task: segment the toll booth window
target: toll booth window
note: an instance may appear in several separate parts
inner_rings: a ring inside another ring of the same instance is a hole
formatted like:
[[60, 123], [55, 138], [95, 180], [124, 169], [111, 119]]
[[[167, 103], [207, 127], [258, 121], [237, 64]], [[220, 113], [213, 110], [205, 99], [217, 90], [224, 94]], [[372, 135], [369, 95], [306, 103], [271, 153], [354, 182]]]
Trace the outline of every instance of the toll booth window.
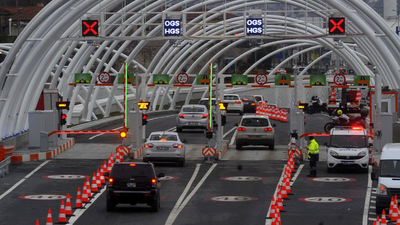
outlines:
[[269, 123], [267, 119], [251, 118], [245, 118], [247, 119], [243, 119], [242, 124], [240, 125], [245, 126], [258, 127], [262, 127], [269, 126]]
[[352, 148], [362, 148], [367, 147], [367, 140], [365, 136], [361, 135], [332, 135], [330, 141], [330, 146], [333, 147]]
[[182, 112], [186, 112], [190, 113], [190, 112], [194, 113], [198, 112], [202, 113], [205, 112], [205, 108], [201, 107], [186, 107], [182, 109]]
[[154, 135], [150, 136], [150, 140], [156, 141], [164, 139], [164, 140], [169, 141], [177, 141], [178, 139], [176, 135], [168, 135], [165, 134], [161, 135]]
[[383, 177], [400, 177], [400, 160], [384, 160], [380, 161], [380, 176]]

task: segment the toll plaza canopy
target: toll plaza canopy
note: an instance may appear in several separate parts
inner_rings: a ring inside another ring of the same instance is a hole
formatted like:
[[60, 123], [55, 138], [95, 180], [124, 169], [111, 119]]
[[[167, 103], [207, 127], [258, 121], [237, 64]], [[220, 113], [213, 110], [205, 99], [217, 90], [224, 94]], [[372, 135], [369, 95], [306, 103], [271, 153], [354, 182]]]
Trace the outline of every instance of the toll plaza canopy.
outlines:
[[[237, 55], [223, 67], [218, 68], [218, 74], [224, 74], [228, 68], [258, 50], [276, 45], [285, 45], [267, 55], [260, 56], [241, 74], [247, 74], [258, 65], [269, 58], [283, 51], [301, 49], [289, 56], [276, 66], [273, 71], [301, 54], [323, 48], [327, 50], [307, 66], [306, 69], [334, 53], [354, 69], [356, 73], [370, 76], [373, 83], [377, 75], [381, 76], [382, 84], [393, 89], [399, 89], [400, 73], [400, 39], [387, 25], [383, 18], [362, 1], [346, 0], [327, 1], [323, 0], [186, 0], [123, 0], [78, 0], [74, 1], [52, 1], [42, 9], [25, 28], [12, 46], [8, 44], [0, 44], [1, 51], [7, 54], [0, 70], [0, 138], [12, 135], [29, 128], [28, 112], [34, 111], [44, 88], [57, 89], [64, 100], [70, 100], [71, 104], [67, 119], [71, 119], [74, 107], [82, 107], [82, 120], [97, 119], [92, 109], [97, 108], [106, 117], [110, 115], [112, 104], [116, 105], [119, 111], [122, 107], [117, 76], [124, 73], [124, 61], [131, 73], [140, 74], [140, 88], [130, 85], [128, 90], [130, 96], [140, 99], [150, 99], [152, 109], [156, 109], [154, 101], [162, 105], [168, 102], [173, 106], [176, 100], [167, 94], [171, 85], [155, 88], [150, 93], [148, 84], [153, 84], [153, 74], [171, 74], [170, 81], [176, 80], [176, 76], [183, 71], [189, 74], [207, 74], [210, 63], [216, 62], [243, 43], [255, 40], [256, 45]], [[91, 74], [84, 84], [79, 84], [76, 79], [77, 74]], [[106, 82], [110, 74], [115, 78], [102, 86], [97, 84]], [[104, 79], [97, 75], [106, 71]], [[367, 65], [375, 66], [377, 70], [371, 70]]]

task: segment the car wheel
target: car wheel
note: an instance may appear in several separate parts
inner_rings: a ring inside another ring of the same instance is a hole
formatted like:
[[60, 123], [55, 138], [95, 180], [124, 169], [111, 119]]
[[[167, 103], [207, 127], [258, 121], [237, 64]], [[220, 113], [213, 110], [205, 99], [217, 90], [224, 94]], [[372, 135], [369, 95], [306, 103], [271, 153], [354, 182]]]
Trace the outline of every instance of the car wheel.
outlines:
[[154, 200], [152, 200], [151, 205], [150, 205], [153, 212], [158, 212], [160, 208], [160, 195], [158, 194], [157, 198]]
[[274, 142], [268, 146], [269, 150], [274, 150]]
[[115, 209], [116, 203], [113, 201], [109, 199], [107, 199], [106, 202], [106, 207], [107, 211], [113, 211]]
[[182, 132], [182, 128], [176, 127], [176, 131], [178, 132]]
[[183, 167], [185, 163], [185, 159], [183, 159], [179, 161], [178, 165], [181, 167]]
[[236, 148], [237, 150], [241, 150], [242, 149], [242, 145], [238, 143], [236, 143]]

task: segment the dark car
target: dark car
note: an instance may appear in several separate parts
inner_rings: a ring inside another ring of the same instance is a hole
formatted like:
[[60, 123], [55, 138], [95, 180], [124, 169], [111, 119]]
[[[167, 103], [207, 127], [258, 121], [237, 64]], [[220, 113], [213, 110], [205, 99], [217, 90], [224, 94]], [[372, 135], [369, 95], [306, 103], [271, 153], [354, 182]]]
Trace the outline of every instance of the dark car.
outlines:
[[240, 97], [244, 105], [244, 113], [255, 113], [256, 111], [257, 106], [257, 102], [254, 96], [250, 96], [244, 95]]
[[106, 188], [106, 193], [107, 197], [106, 204], [107, 211], [112, 211], [116, 205], [121, 203], [134, 205], [138, 203], [150, 205], [153, 212], [157, 212], [160, 207], [160, 183], [159, 178], [165, 176], [163, 172], [157, 175], [153, 163], [137, 162], [125, 162], [123, 163], [117, 163], [113, 165], [110, 174], [106, 172], [103, 176], [108, 177], [108, 182]]

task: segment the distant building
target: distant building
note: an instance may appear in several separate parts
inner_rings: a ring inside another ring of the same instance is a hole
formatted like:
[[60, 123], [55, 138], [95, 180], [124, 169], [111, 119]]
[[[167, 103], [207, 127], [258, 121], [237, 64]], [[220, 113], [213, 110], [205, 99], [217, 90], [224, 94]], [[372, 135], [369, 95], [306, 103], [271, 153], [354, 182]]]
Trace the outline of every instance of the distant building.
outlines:
[[18, 36], [26, 26], [35, 16], [43, 8], [43, 4], [39, 4], [36, 6], [30, 6], [20, 7], [10, 6], [12, 7], [4, 6], [0, 6], [0, 23], [1, 33], [6, 34], [9, 36]]

